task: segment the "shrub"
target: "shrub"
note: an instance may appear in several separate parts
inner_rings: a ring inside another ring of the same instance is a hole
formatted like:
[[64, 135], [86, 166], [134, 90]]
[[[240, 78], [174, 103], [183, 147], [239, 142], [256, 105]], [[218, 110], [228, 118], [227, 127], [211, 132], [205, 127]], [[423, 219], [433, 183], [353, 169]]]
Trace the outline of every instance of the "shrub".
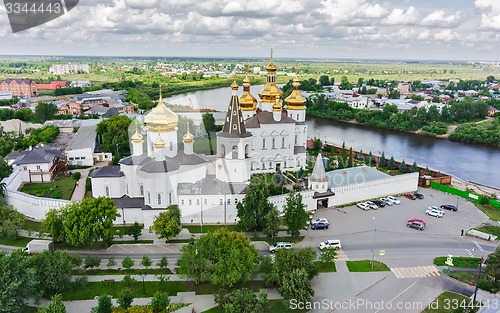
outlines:
[[131, 306], [132, 302], [133, 302], [134, 296], [132, 292], [129, 288], [124, 288], [120, 293], [117, 299], [117, 303], [119, 304], [120, 308], [127, 309]]
[[84, 267], [87, 269], [95, 268], [99, 267], [101, 263], [101, 259], [97, 257], [90, 255], [89, 255], [85, 258]]
[[151, 301], [151, 306], [153, 310], [153, 313], [161, 313], [170, 303], [170, 299], [167, 293], [163, 293], [158, 291], [153, 295], [153, 297]]
[[72, 177], [77, 181], [81, 178], [81, 174], [80, 172], [76, 172], [72, 174]]
[[129, 274], [125, 275], [122, 281], [123, 286], [126, 288], [133, 288], [134, 286], [137, 282], [137, 280], [133, 278], [129, 275], [127, 275]]
[[93, 310], [94, 313], [111, 313], [112, 309], [112, 305], [111, 296], [107, 295], [101, 295], [98, 300], [98, 306], [95, 308]]
[[123, 268], [128, 269], [129, 269], [133, 266], [134, 266], [135, 263], [136, 262], [129, 257], [127, 257], [123, 259], [122, 264]]

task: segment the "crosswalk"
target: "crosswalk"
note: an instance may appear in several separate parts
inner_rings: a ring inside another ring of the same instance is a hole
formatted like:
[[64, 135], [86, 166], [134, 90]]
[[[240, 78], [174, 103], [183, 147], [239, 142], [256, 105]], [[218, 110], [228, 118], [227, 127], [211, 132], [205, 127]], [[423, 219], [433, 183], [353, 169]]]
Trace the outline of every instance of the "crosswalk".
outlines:
[[345, 253], [342, 249], [338, 249], [337, 251], [336, 249], [337, 254], [335, 258], [335, 260], [339, 260], [348, 261], [349, 259]]
[[395, 268], [391, 268], [391, 270], [395, 275], [398, 279], [411, 278], [422, 278], [427, 277], [440, 276], [439, 270], [434, 266], [419, 266], [417, 267], [409, 267]]
[[485, 251], [477, 241], [473, 241], [473, 242], [477, 247], [480, 251], [485, 252]]
[[470, 257], [472, 258], [475, 257], [471, 250], [467, 249], [465, 249], [466, 252], [469, 256]]

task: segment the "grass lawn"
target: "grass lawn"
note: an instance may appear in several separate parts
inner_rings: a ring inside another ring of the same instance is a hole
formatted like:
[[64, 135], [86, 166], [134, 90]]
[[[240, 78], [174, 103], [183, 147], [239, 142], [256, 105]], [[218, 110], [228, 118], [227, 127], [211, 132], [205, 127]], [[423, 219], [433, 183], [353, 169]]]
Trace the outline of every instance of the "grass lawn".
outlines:
[[[480, 258], [462, 257], [452, 257], [453, 261], [454, 267], [462, 267], [473, 268], [477, 268], [479, 264]], [[434, 259], [434, 263], [438, 266], [446, 266], [445, 262], [447, 259], [447, 257], [438, 257]]]
[[473, 229], [486, 233], [500, 237], [500, 226], [496, 226], [488, 224], [489, 225], [482, 225], [481, 227], [477, 228], [473, 228]]
[[364, 260], [360, 261], [347, 261], [347, 266], [350, 272], [361, 272], [382, 271], [390, 271], [390, 269], [383, 263], [376, 261], [373, 262], [373, 270], [371, 270], [371, 260]]
[[72, 177], [60, 176], [56, 180], [52, 182], [42, 183], [37, 183], [27, 184], [23, 186], [19, 191], [30, 194], [38, 197], [42, 197], [58, 199], [71, 200], [71, 197], [76, 184], [76, 180]]
[[317, 262], [318, 266], [319, 272], [336, 272], [336, 267], [334, 262]]
[[[208, 282], [201, 283], [197, 285], [190, 282], [185, 282], [185, 283], [191, 291], [195, 291], [196, 295], [202, 295], [215, 294], [220, 288]], [[256, 292], [267, 287], [262, 280], [251, 280], [235, 286], [232, 289], [248, 288]]]
[[139, 240], [136, 242], [133, 240], [113, 240], [112, 244], [153, 244], [154, 241], [152, 240]]
[[37, 307], [33, 307], [25, 305], [26, 306], [23, 306], [20, 312], [21, 313], [34, 313], [38, 312], [38, 308]]
[[477, 280], [477, 273], [471, 272], [451, 271], [450, 276], [455, 279], [465, 283], [468, 284], [473, 283], [474, 286]]
[[105, 249], [105, 246], [103, 241], [98, 241], [88, 246], [79, 247], [75, 247], [67, 244], [63, 242], [59, 243], [55, 243], [55, 249], [58, 250], [101, 250]]
[[16, 239], [0, 238], [0, 244], [3, 245], [18, 247], [26, 247], [27, 245], [33, 238], [23, 237], [19, 237]]
[[[78, 300], [88, 300], [100, 295], [107, 294], [111, 295], [115, 299], [124, 287], [123, 282], [90, 282], [83, 286], [73, 286], [61, 292], [63, 301]], [[166, 281], [162, 287], [159, 282], [145, 282], [145, 295], [143, 295], [143, 290], [142, 281], [138, 280], [131, 289], [135, 297], [152, 297], [155, 292], [159, 290], [169, 294], [169, 296], [173, 296], [180, 292], [190, 291], [184, 282], [174, 281]]]
[[[439, 295], [432, 303], [427, 306], [423, 312], [432, 313], [441, 313], [456, 312], [455, 309], [465, 308], [469, 308], [473, 307], [471, 299], [462, 295], [446, 291]], [[476, 306], [472, 312], [475, 312], [480, 308]]]
[[26, 219], [25, 218], [25, 223], [23, 228], [24, 230], [40, 232], [45, 232], [45, 228], [44, 228], [42, 223], [41, 222], [37, 222]]
[[491, 220], [496, 221], [500, 221], [500, 209], [498, 209], [490, 205], [483, 205], [475, 201], [471, 201], [471, 203], [475, 204], [477, 208], [478, 208], [490, 218]]
[[[300, 313], [304, 313], [308, 311], [307, 309], [301, 309], [303, 310], [298, 309], [292, 310], [286, 310], [282, 300], [269, 300], [270, 307], [270, 311], [267, 312], [272, 313], [278, 313], [289, 312]], [[224, 313], [224, 310], [220, 309], [218, 306], [211, 309], [201, 312], [204, 313]]]
[[[240, 228], [236, 225], [203, 225], [203, 233], [212, 232], [222, 228], [226, 228], [230, 231], [236, 231], [241, 232]], [[201, 229], [200, 225], [195, 225], [191, 226], [189, 225], [185, 225], [181, 227], [188, 229], [189, 233], [201, 233]]]
[[[140, 272], [144, 272], [144, 269], [90, 269], [86, 270], [82, 268], [73, 272], [74, 275], [123, 275], [127, 274], [134, 275], [139, 275]], [[167, 268], [165, 269], [155, 268], [146, 270], [147, 275], [157, 275], [162, 274], [166, 275], [173, 274], [171, 270]]]

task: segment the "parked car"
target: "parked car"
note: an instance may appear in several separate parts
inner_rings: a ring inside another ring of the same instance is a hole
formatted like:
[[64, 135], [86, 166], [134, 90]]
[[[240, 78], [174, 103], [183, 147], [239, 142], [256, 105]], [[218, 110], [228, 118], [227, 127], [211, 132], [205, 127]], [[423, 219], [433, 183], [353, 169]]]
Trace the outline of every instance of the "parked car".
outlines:
[[365, 202], [371, 209], [376, 210], [379, 208], [376, 204], [370, 201], [366, 201], [368, 202]]
[[381, 198], [380, 200], [384, 202], [386, 205], [393, 206], [391, 205], [395, 204], [393, 201], [387, 198]]
[[451, 211], [456, 211], [459, 209], [455, 206], [450, 204], [443, 204], [445, 205], [441, 205], [440, 208], [443, 209], [447, 209]]
[[436, 210], [441, 211], [444, 215], [444, 211], [440, 208], [436, 206], [429, 206], [428, 209], [431, 210]]
[[330, 224], [324, 223], [320, 222], [322, 223], [316, 223], [311, 225], [311, 229], [315, 230], [320, 229], [328, 229], [329, 225]]
[[380, 200], [372, 200], [371, 202], [375, 203], [378, 207], [385, 207], [386, 203], [384, 201]]
[[290, 249], [292, 248], [292, 244], [288, 242], [278, 242], [278, 243], [271, 245], [270, 244], [268, 250], [272, 253], [276, 252], [276, 250], [284, 248], [285, 249]]
[[424, 195], [420, 193], [414, 193], [415, 197], [419, 199], [423, 199], [424, 197]]
[[425, 227], [426, 223], [424, 220], [423, 220], [419, 218], [416, 218], [408, 220], [408, 223], [413, 222], [419, 222], [423, 224]]
[[427, 209], [426, 212], [427, 215], [441, 218], [444, 214], [442, 210], [431, 209]]
[[419, 222], [415, 221], [413, 222], [409, 222], [407, 223], [407, 227], [413, 228], [417, 229], [421, 231], [425, 229], [425, 225]]
[[324, 223], [329, 224], [329, 221], [325, 218], [318, 218], [316, 219], [311, 221], [310, 223], [311, 225], [319, 223]]
[[332, 239], [334, 240], [328, 240], [320, 243], [319, 245], [319, 249], [322, 250], [327, 247], [332, 247], [336, 249], [341, 249], [341, 245], [340, 240], [336, 239]]
[[392, 196], [389, 196], [386, 198], [392, 201], [396, 204], [400, 204], [400, 200]]
[[415, 200], [417, 198], [414, 194], [410, 193], [409, 194], [405, 194], [405, 197], [409, 198], [407, 199]]
[[362, 209], [366, 211], [368, 211], [370, 208], [368, 204], [363, 202], [364, 203], [358, 203], [357, 206]]

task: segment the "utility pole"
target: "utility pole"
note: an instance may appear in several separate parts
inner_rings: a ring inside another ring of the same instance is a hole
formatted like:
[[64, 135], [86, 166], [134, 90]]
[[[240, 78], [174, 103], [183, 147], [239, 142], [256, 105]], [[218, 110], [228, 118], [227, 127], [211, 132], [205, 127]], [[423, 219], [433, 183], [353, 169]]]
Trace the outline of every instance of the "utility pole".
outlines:
[[374, 229], [374, 238], [372, 252], [371, 271], [372, 269], [373, 271], [374, 255], [375, 248], [376, 236], [376, 222], [375, 217], [372, 216], [372, 220], [373, 219], [375, 224]]
[[478, 289], [478, 286], [481, 274], [482, 265], [483, 261], [483, 257], [481, 257], [479, 265], [479, 269], [478, 274], [476, 285], [473, 300], [473, 304], [477, 303], [476, 302], [476, 298]]

